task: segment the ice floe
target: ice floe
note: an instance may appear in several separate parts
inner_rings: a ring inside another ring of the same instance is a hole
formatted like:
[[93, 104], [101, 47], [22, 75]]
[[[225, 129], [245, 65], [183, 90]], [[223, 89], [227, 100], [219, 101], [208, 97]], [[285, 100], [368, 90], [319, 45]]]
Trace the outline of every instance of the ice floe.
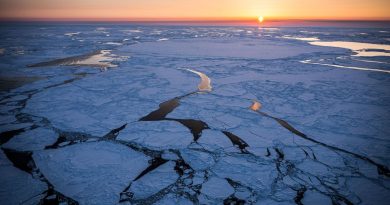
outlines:
[[313, 42], [308, 42], [312, 45], [331, 47], [333, 47], [344, 48], [349, 49], [356, 53], [358, 53], [353, 56], [365, 57], [380, 56], [390, 56], [390, 45], [381, 44], [365, 43], [358, 42], [338, 41], [315, 41]]
[[173, 204], [178, 205], [192, 205], [193, 203], [192, 201], [182, 196], [177, 196], [173, 194], [167, 194], [164, 198], [160, 200], [155, 203], [157, 205], [169, 205]]
[[347, 69], [357, 70], [366, 71], [372, 71], [377, 72], [390, 73], [390, 70], [377, 69], [373, 68], [366, 68], [362, 67], [348, 66], [333, 64], [329, 64], [323, 63], [313, 62], [310, 60], [304, 60], [299, 62], [301, 62], [301, 63], [317, 65], [329, 66], [331, 67]]
[[64, 35], [71, 37], [77, 35], [78, 35], [82, 32], [72, 32], [70, 33], [65, 33]]
[[54, 66], [59, 66], [57, 65], [66, 66], [87, 66], [105, 68], [110, 68], [117, 67], [117, 65], [116, 65], [111, 62], [116, 61], [124, 60], [127, 58], [121, 57], [116, 56], [118, 55], [111, 54], [111, 50], [101, 50], [93, 53], [77, 56], [60, 59], [28, 65], [30, 67]]
[[124, 32], [137, 33], [142, 33], [142, 31], [138, 29], [128, 29], [126, 30], [121, 30]]
[[181, 155], [186, 162], [188, 162], [191, 167], [195, 170], [205, 170], [211, 167], [215, 162], [213, 156], [206, 152], [204, 152], [188, 149], [184, 149], [180, 151]]
[[133, 182], [130, 187], [130, 191], [134, 194], [134, 198], [137, 199], [141, 199], [146, 198], [175, 183], [179, 176], [178, 175], [175, 171], [174, 169], [175, 163], [170, 161], [162, 165], [141, 178]]
[[47, 189], [47, 184], [37, 179], [34, 179], [31, 175], [16, 168], [10, 165], [2, 165], [0, 168], [0, 199], [1, 203], [5, 205], [24, 204], [38, 204], [43, 197], [44, 193]]
[[116, 42], [107, 42], [104, 44], [109, 45], [119, 45], [117, 46], [122, 45], [124, 44], [117, 42]]
[[168, 38], [161, 38], [156, 41], [168, 41], [170, 39]]
[[212, 177], [205, 183], [202, 186], [201, 192], [211, 198], [221, 199], [225, 199], [226, 198], [230, 195], [234, 193], [234, 190], [227, 181], [226, 179], [222, 179], [217, 177]]
[[117, 139], [125, 141], [134, 142], [146, 147], [157, 150], [172, 149], [178, 149], [186, 147], [192, 142], [193, 138], [189, 130], [188, 130], [178, 122], [170, 121], [154, 121], [150, 122], [140, 122], [134, 123], [130, 126], [122, 131], [119, 135]]
[[43, 150], [46, 146], [51, 145], [55, 143], [58, 137], [58, 134], [53, 131], [54, 130], [43, 128], [37, 128], [32, 130], [26, 131], [16, 136], [15, 136], [9, 141], [2, 146], [3, 148], [16, 150], [21, 151], [26, 151]]
[[[313, 47], [309, 45], [298, 46], [291, 44], [272, 42], [268, 40], [261, 39], [249, 41], [232, 41], [225, 39], [212, 40], [208, 39], [199, 39], [187, 40], [178, 40], [154, 42], [147, 42], [139, 44], [135, 44], [121, 50], [123, 51], [144, 54], [156, 54], [164, 56], [189, 57], [235, 58], [256, 59], [270, 59], [285, 58], [307, 53], [322, 51], [326, 51], [327, 49], [317, 47]], [[271, 52], [276, 50], [278, 52]]]
[[90, 143], [80, 144], [58, 149], [47, 150], [34, 153], [33, 157], [40, 170], [53, 185], [55, 189], [76, 200], [81, 204], [116, 204], [119, 200], [119, 193], [143, 170], [147, 167], [149, 158], [143, 154], [135, 151], [123, 145], [106, 142], [92, 142]]
[[282, 36], [282, 38], [289, 39], [299, 40], [304, 41], [318, 41], [320, 40], [316, 37], [303, 37], [291, 36], [285, 35], [287, 36]]

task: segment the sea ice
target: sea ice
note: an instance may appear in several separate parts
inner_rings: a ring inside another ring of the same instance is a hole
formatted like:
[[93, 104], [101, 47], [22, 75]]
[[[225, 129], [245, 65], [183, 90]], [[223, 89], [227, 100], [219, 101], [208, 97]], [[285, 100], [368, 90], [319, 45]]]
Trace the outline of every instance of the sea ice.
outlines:
[[211, 177], [208, 181], [203, 184], [202, 187], [201, 192], [211, 198], [221, 199], [225, 199], [226, 198], [230, 195], [234, 193], [234, 190], [227, 181], [226, 179], [222, 179], [217, 177]]
[[58, 134], [53, 131], [53, 130], [45, 128], [37, 128], [35, 129], [26, 131], [16, 136], [15, 136], [9, 141], [3, 145], [2, 146], [3, 148], [16, 150], [19, 151], [28, 151], [43, 150], [46, 146], [51, 145], [55, 143], [58, 137]]
[[281, 38], [290, 39], [305, 41], [312, 41], [310, 42], [314, 41], [318, 41], [320, 40], [316, 37], [300, 37], [285, 35], [287, 36], [284, 36]]
[[156, 202], [155, 205], [174, 205], [172, 204], [179, 205], [193, 205], [193, 202], [190, 200], [182, 196], [176, 196], [172, 194], [167, 194], [164, 198]]
[[192, 141], [193, 137], [188, 129], [187, 129], [179, 123], [174, 121], [153, 121], [149, 122], [138, 122], [130, 124], [118, 135], [117, 139], [130, 142], [139, 144], [146, 147], [156, 150], [174, 149], [178, 149], [187, 147]]
[[14, 167], [10, 161], [6, 159], [4, 154], [2, 150], [0, 150], [0, 198], [1, 204], [7, 205], [22, 204], [38, 204], [43, 197], [44, 193], [47, 189], [47, 184], [43, 182], [38, 179], [33, 178], [30, 174], [23, 171]]
[[178, 175], [175, 171], [174, 169], [175, 163], [171, 161], [169, 161], [156, 169], [150, 172], [131, 184], [130, 191], [135, 194], [134, 195], [135, 199], [141, 199], [146, 198], [156, 193], [174, 183], [175, 183], [179, 176]]
[[299, 61], [306, 64], [319, 65], [334, 67], [339, 68], [350, 69], [357, 70], [368, 71], [381, 72], [386, 73], [390, 73], [390, 70], [378, 69], [372, 68], [368, 68], [352, 66], [348, 66], [333, 64], [321, 63], [313, 62], [310, 60], [302, 60], [304, 61]]
[[214, 130], [204, 130], [202, 134], [202, 136], [198, 141], [199, 144], [206, 149], [212, 151], [216, 151], [225, 149], [233, 146], [233, 144], [231, 142], [222, 132]]
[[128, 70], [117, 70], [117, 72], [105, 72], [68, 84], [45, 90], [33, 96], [28, 102], [23, 111], [31, 114], [44, 117], [51, 121], [53, 126], [65, 131], [87, 133], [96, 136], [101, 136], [109, 132], [110, 130], [126, 123], [133, 122], [146, 115], [158, 106], [163, 101], [192, 92], [196, 87], [197, 77], [186, 71], [174, 69], [154, 68], [140, 68]]
[[[310, 42], [310, 44], [320, 46], [334, 47], [343, 48], [349, 49], [357, 53], [355, 56], [365, 57], [374, 56], [390, 56], [390, 53], [388, 53], [390, 50], [390, 45], [382, 44], [363, 43], [359, 42], [336, 41], [328, 41], [330, 42], [324, 41], [313, 41], [315, 42]], [[373, 50], [384, 50], [384, 52], [374, 51], [370, 51]]]
[[168, 56], [184, 56], [195, 57], [232, 58], [265, 59], [270, 59], [285, 58], [295, 56], [301, 54], [323, 51], [327, 51], [329, 49], [323, 49], [307, 45], [296, 46], [296, 45], [278, 42], [274, 42], [266, 40], [236, 41], [231, 41], [227, 39], [209, 40], [211, 39], [198, 39], [194, 40], [179, 40], [171, 41], [149, 42], [132, 45], [126, 48], [121, 48], [120, 50], [124, 51], [140, 53], [151, 55], [156, 54]]
[[309, 204], [324, 205], [328, 205], [332, 204], [332, 202], [330, 198], [318, 192], [310, 190], [309, 190], [305, 192], [304, 197], [302, 200], [302, 204]]
[[119, 200], [120, 194], [135, 177], [148, 166], [148, 157], [123, 145], [109, 142], [88, 142], [57, 149], [47, 150], [34, 152], [33, 158], [42, 173], [58, 191], [82, 204], [116, 204]]
[[184, 149], [180, 151], [181, 155], [186, 162], [195, 170], [204, 170], [210, 168], [215, 162], [213, 156], [205, 152], [198, 151], [190, 149]]

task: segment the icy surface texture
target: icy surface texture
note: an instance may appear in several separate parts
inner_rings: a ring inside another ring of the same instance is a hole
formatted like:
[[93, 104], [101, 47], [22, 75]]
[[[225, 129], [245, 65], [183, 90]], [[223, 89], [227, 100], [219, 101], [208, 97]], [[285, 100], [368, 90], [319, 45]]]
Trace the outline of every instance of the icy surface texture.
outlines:
[[90, 142], [92, 143], [80, 144], [57, 149], [41, 151], [34, 154], [33, 158], [40, 170], [53, 185], [57, 190], [70, 197], [76, 200], [81, 204], [116, 204], [119, 200], [119, 194], [126, 186], [132, 180], [143, 170], [148, 166], [148, 157], [138, 152], [131, 150], [125, 146], [106, 142]]
[[54, 130], [43, 128], [37, 128], [32, 130], [24, 132], [12, 138], [12, 139], [2, 146], [3, 148], [16, 150], [19, 151], [28, 151], [41, 150], [45, 148], [46, 146], [51, 145], [55, 143], [58, 137], [58, 134], [53, 131]]
[[6, 159], [4, 154], [1, 150], [0, 155], [0, 172], [1, 176], [0, 181], [0, 199], [1, 203], [5, 205], [22, 204], [37, 204], [43, 198], [42, 193], [48, 189], [47, 185], [39, 180], [33, 178], [30, 174], [23, 171], [13, 166], [11, 162]]
[[[126, 24], [97, 24], [70, 25], [65, 24], [55, 24], [22, 26], [1, 24], [0, 41], [0, 71], [1, 77], [0, 106], [0, 204], [7, 204], [195, 204], [358, 204], [387, 204], [390, 199], [390, 59], [387, 55], [390, 36], [389, 28], [341, 28], [323, 27], [279, 28], [188, 26], [149, 26]], [[328, 42], [342, 42], [363, 47], [333, 46]]]

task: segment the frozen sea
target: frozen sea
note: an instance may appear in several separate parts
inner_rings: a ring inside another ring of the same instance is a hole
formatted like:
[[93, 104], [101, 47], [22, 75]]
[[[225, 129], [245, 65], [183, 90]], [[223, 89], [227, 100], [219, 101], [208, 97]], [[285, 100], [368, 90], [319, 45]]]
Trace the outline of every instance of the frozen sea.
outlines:
[[382, 26], [333, 26], [280, 27], [188, 25], [165, 25], [126, 23], [18, 23], [0, 23], [0, 204], [26, 204], [114, 205], [123, 204], [235, 204], [374, 205], [389, 204], [390, 198], [390, 24], [385, 22]]

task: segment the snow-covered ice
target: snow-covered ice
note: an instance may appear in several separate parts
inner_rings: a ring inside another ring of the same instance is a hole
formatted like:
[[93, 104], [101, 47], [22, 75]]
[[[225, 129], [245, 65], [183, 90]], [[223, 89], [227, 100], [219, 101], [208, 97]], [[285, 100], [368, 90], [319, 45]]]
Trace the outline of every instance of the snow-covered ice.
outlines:
[[231, 187], [227, 181], [227, 180], [215, 177], [211, 177], [207, 182], [202, 185], [202, 189], [201, 192], [211, 198], [222, 199], [224, 199], [234, 193], [234, 189]]
[[213, 166], [215, 162], [213, 156], [206, 152], [203, 152], [189, 149], [185, 149], [180, 151], [181, 155], [186, 162], [188, 162], [191, 167], [195, 170], [206, 170]]
[[43, 193], [47, 190], [47, 183], [42, 182], [38, 179], [33, 178], [30, 174], [23, 171], [13, 166], [11, 162], [7, 159], [3, 151], [0, 151], [0, 176], [1, 174], [0, 183], [0, 198], [1, 204], [7, 205], [20, 204], [38, 204], [43, 197]]
[[[390, 45], [382, 44], [363, 43], [361, 42], [351, 42], [337, 41], [331, 42], [314, 41], [309, 43], [313, 45], [332, 47], [336, 47], [349, 49], [357, 53], [353, 56], [367, 57], [374, 56], [390, 56], [389, 52], [390, 50]], [[373, 50], [384, 50], [382, 51], [370, 51], [370, 49]]]
[[189, 130], [182, 126], [178, 122], [172, 121], [159, 121], [155, 122], [137, 122], [129, 125], [129, 127], [121, 131], [117, 139], [125, 141], [134, 142], [141, 145], [155, 150], [178, 149], [186, 147], [192, 142], [193, 138]]
[[175, 183], [178, 178], [178, 174], [176, 173], [174, 169], [175, 163], [173, 162], [167, 162], [151, 172], [147, 175], [139, 179], [131, 184], [130, 191], [135, 194], [134, 195], [134, 199], [141, 199], [146, 198]]
[[29, 151], [42, 150], [47, 146], [51, 145], [55, 143], [58, 137], [58, 134], [53, 131], [54, 130], [43, 128], [35, 128], [37, 129], [30, 130], [22, 133], [14, 137], [9, 141], [2, 146], [3, 148], [16, 150], [19, 151]]
[[34, 160], [42, 173], [53, 185], [55, 189], [77, 201], [81, 204], [114, 204], [118, 202], [120, 197], [119, 193], [126, 188], [127, 185], [148, 166], [148, 157], [123, 145], [106, 142], [87, 142], [84, 144], [79, 144], [57, 149], [35, 152], [33, 156]]

